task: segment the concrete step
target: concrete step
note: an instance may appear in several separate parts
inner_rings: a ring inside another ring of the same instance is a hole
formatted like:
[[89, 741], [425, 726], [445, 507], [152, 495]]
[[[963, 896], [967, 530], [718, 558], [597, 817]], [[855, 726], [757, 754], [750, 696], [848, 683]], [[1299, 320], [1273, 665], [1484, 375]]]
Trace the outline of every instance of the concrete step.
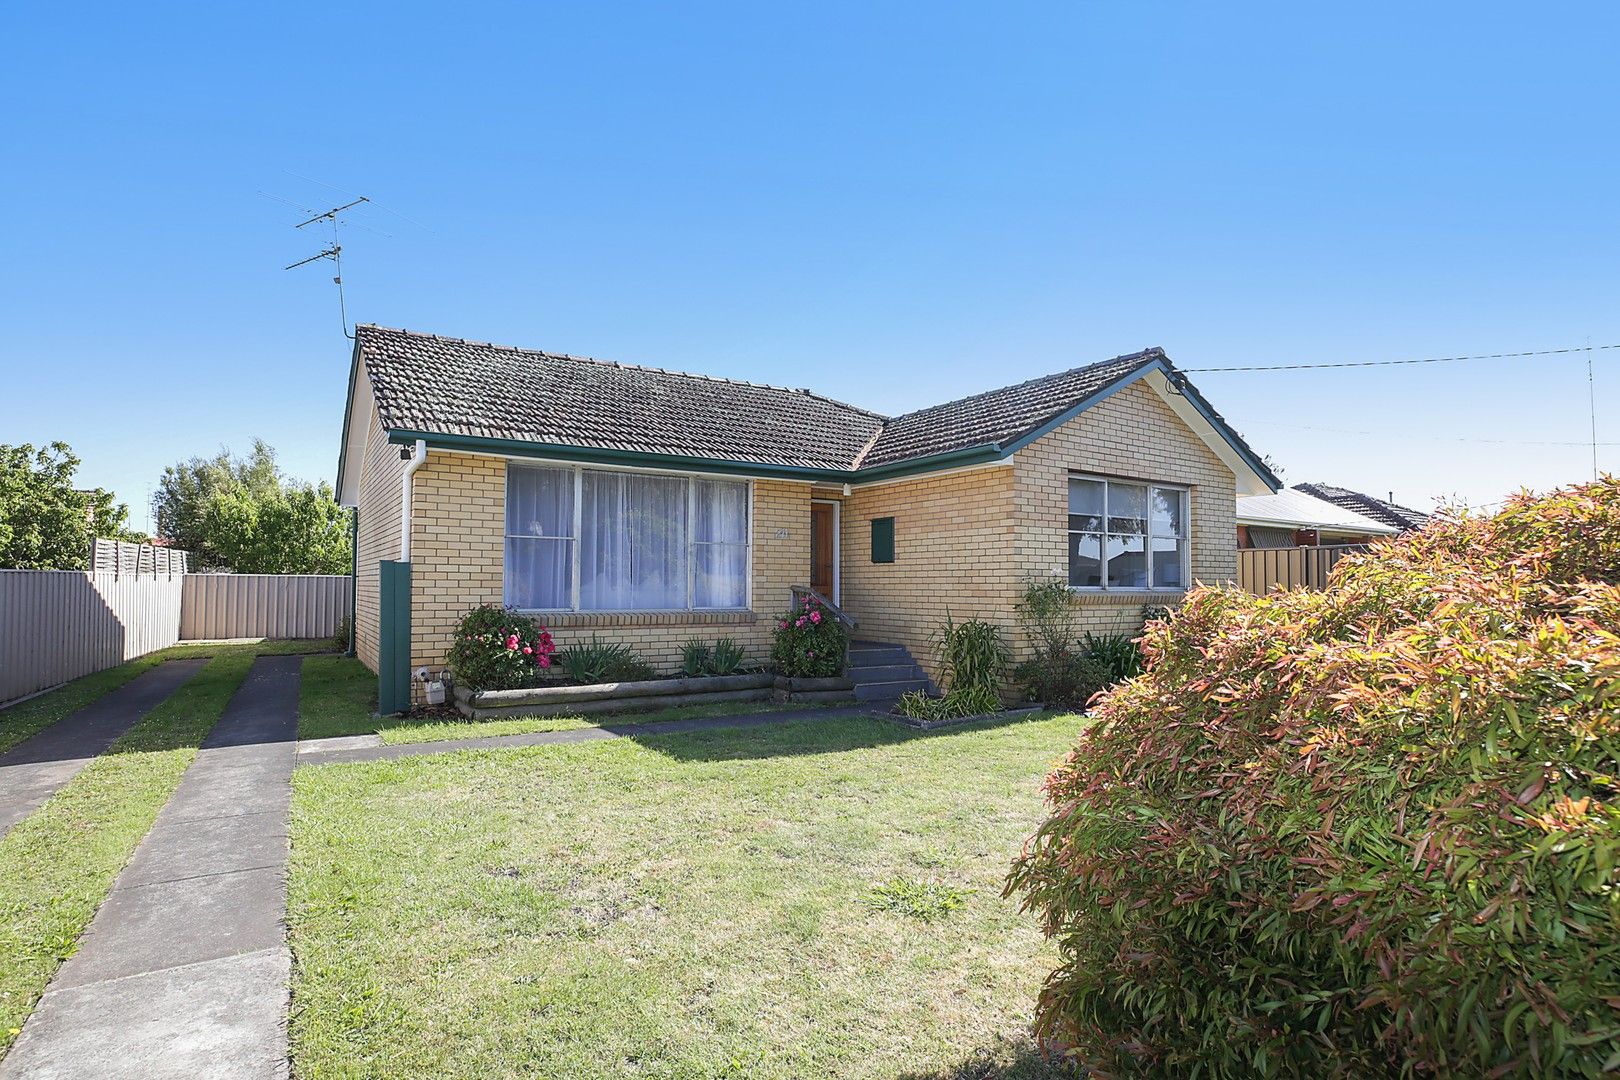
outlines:
[[893, 700], [908, 692], [928, 689], [928, 683], [926, 679], [920, 677], [915, 678], [857, 684], [854, 691], [857, 701], [870, 701]]
[[859, 685], [868, 682], [882, 682], [922, 677], [922, 672], [914, 662], [859, 666], [852, 664], [846, 668], [845, 676]]
[[907, 650], [900, 646], [864, 646], [850, 648], [848, 654], [849, 666], [854, 667], [911, 663], [913, 659]]

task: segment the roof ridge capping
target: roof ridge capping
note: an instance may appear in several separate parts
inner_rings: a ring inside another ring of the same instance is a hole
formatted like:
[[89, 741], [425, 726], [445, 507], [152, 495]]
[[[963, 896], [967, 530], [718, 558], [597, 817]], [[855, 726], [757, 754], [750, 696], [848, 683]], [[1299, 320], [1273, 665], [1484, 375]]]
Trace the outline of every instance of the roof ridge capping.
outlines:
[[888, 420], [886, 415], [801, 387], [796, 388], [724, 376], [600, 358], [456, 337], [370, 323], [356, 324], [355, 332], [358, 339], [361, 329], [447, 343], [605, 366], [626, 370], [651, 372], [718, 383], [804, 395], [880, 420]]

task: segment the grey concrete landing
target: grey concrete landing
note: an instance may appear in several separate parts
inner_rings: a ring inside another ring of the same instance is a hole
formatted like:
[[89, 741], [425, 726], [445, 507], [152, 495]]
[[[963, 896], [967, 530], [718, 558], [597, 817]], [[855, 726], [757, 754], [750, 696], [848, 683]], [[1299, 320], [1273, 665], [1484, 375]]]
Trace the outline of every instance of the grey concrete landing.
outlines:
[[288, 1074], [286, 1026], [290, 956], [285, 937], [287, 828], [297, 723], [300, 656], [259, 658], [87, 930], [77, 953], [64, 964], [0, 1067], [2, 1079], [85, 1080], [118, 1077], [275, 1079]]
[[168, 661], [145, 672], [0, 755], [0, 835], [35, 810], [148, 713], [205, 666], [206, 658]]

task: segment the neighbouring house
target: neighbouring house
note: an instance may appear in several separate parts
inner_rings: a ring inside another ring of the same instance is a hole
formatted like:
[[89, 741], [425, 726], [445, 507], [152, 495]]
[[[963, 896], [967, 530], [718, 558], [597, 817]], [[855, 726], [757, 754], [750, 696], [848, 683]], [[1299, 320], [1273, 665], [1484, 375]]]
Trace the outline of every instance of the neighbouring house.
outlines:
[[1298, 490], [1394, 528], [1402, 532], [1421, 529], [1433, 516], [1393, 502], [1393, 492], [1387, 499], [1381, 499], [1345, 488], [1319, 483], [1302, 483], [1293, 486]]
[[1275, 492], [1281, 483], [1159, 349], [1150, 349], [891, 418], [811, 392], [362, 325], [356, 329], [338, 477], [339, 502], [357, 509], [355, 648], [378, 675], [384, 710], [410, 693], [409, 670], [442, 664], [457, 620], [477, 603], [502, 603], [540, 615], [562, 646], [594, 636], [630, 644], [653, 666], [673, 671], [687, 639], [732, 637], [761, 660], [769, 650], [775, 615], [790, 609], [796, 587], [813, 587], [856, 621], [858, 638], [903, 645], [932, 672], [934, 637], [945, 615], [991, 619], [1020, 650], [1014, 608], [1028, 576], [1066, 576], [1086, 630], [1136, 630], [1145, 606], [1175, 602], [1193, 581], [1233, 581], [1236, 496]]
[[1243, 549], [1362, 544], [1398, 534], [1401, 529], [1347, 509], [1298, 489], [1294, 488], [1263, 495], [1237, 497], [1237, 547]]

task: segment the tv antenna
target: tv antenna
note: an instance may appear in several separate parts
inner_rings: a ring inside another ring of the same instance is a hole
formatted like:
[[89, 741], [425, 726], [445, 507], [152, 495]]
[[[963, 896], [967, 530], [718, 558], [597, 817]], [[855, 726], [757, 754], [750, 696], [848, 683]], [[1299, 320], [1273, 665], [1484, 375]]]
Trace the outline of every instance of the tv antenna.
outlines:
[[332, 230], [332, 242], [330, 246], [304, 259], [284, 267], [286, 271], [327, 259], [333, 260], [335, 271], [333, 279], [337, 289], [340, 306], [340, 319], [345, 337], [352, 339], [353, 335], [348, 328], [341, 267], [341, 246], [338, 235], [339, 215], [352, 208], [371, 201], [368, 197], [360, 196], [351, 202], [314, 215], [293, 226], [298, 229], [321, 222], [329, 222]]

